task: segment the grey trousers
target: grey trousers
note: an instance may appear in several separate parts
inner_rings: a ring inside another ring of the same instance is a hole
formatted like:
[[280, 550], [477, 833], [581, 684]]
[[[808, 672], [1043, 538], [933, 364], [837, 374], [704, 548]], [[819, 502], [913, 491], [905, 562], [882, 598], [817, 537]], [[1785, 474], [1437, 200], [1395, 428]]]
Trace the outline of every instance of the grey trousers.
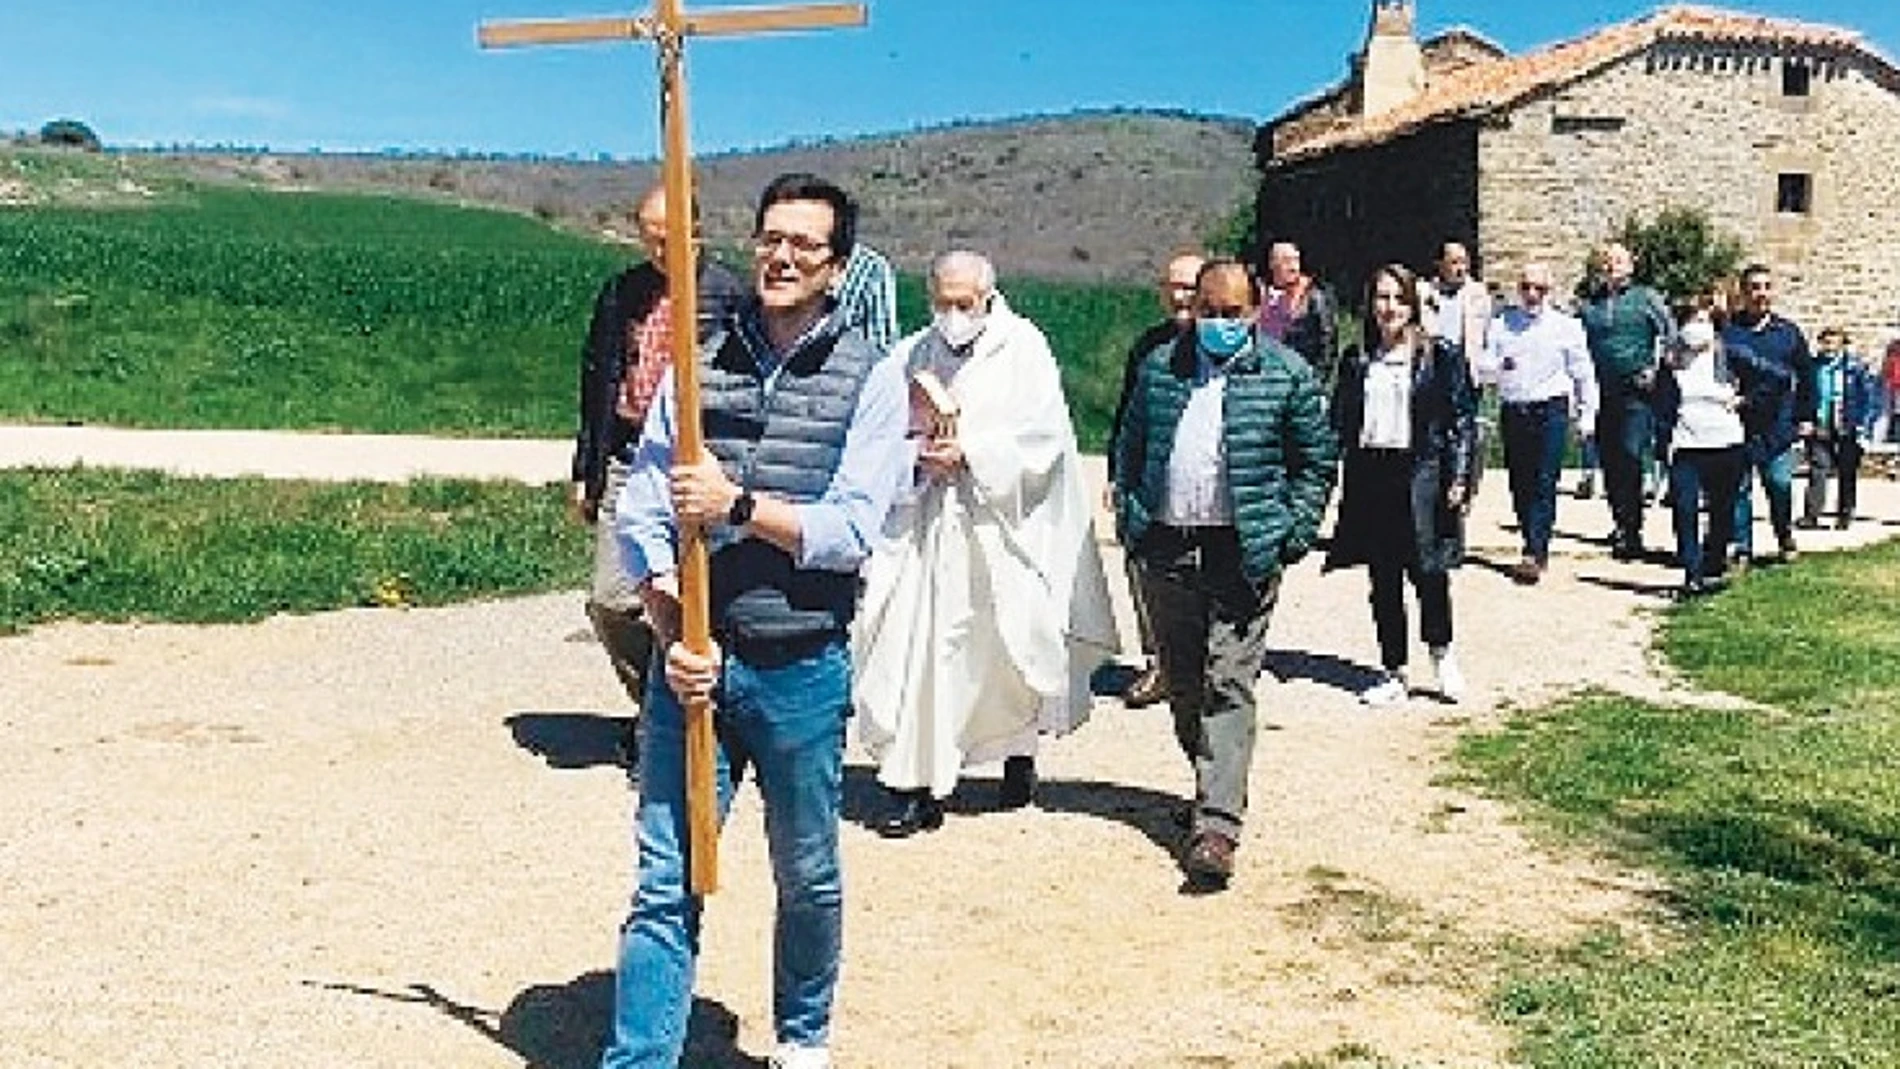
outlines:
[[611, 460], [596, 522], [592, 582], [585, 609], [592, 626], [624, 688], [636, 706], [643, 702], [647, 674], [654, 652], [654, 636], [643, 615], [642, 605], [622, 566], [614, 531], [617, 501], [629, 469], [622, 461]]
[[1265, 655], [1268, 625], [1278, 592], [1278, 576], [1263, 588], [1254, 588], [1242, 574], [1237, 533], [1233, 527], [1178, 529], [1156, 525], [1143, 537], [1140, 574], [1162, 672], [1167, 681], [1178, 743], [1194, 769], [1196, 784], [1194, 832], [1214, 831], [1239, 840], [1247, 806], [1249, 773], [1257, 731], [1257, 713], [1254, 687]]

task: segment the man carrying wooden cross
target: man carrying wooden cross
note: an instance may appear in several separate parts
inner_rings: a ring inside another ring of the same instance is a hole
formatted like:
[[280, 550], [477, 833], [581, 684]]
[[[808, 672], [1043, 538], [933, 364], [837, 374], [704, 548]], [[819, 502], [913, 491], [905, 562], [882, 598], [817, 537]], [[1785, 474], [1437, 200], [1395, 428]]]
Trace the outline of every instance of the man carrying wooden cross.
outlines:
[[[845, 633], [855, 609], [858, 571], [880, 529], [908, 458], [905, 367], [844, 326], [827, 291], [853, 246], [857, 207], [841, 188], [812, 175], [788, 174], [766, 186], [755, 217], [754, 296], [700, 350], [698, 364], [706, 454], [675, 458], [676, 417], [671, 383], [661, 384], [618, 504], [617, 530], [625, 562], [666, 653], [666, 683], [651, 686], [639, 745], [638, 888], [622, 934], [612, 1035], [603, 1069], [675, 1066], [685, 1043], [702, 901], [688, 889], [684, 703], [716, 696], [718, 810], [722, 821], [740, 775], [750, 765], [761, 792], [778, 904], [774, 944], [775, 1067], [823, 1069], [840, 954], [842, 905], [837, 844], [844, 736], [852, 683]], [[709, 546], [713, 653], [699, 657], [680, 641], [677, 551], [680, 524], [700, 525]]]

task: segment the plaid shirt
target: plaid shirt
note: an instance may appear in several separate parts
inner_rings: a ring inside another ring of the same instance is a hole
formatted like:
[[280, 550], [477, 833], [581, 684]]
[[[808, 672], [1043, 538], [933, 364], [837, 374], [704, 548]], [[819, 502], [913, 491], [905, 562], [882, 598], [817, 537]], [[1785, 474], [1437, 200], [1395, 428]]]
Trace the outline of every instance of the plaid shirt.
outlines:
[[889, 262], [881, 253], [861, 242], [857, 242], [832, 293], [843, 313], [846, 327], [856, 327], [874, 346], [887, 351], [898, 337], [894, 272]]
[[660, 381], [671, 366], [671, 340], [670, 297], [662, 295], [644, 318], [628, 323], [629, 340], [627, 350], [632, 356], [622, 380], [616, 411], [619, 416], [635, 426], [642, 425]]

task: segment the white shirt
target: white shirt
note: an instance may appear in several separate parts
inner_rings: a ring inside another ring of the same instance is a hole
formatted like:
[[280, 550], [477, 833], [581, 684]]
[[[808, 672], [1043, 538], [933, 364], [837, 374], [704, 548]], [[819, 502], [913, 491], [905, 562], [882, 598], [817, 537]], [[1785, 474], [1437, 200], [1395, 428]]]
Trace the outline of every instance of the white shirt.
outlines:
[[1412, 443], [1410, 410], [1412, 373], [1409, 347], [1383, 351], [1370, 365], [1366, 375], [1364, 393], [1364, 410], [1359, 443], [1362, 447], [1382, 449], [1409, 449]]
[[1223, 415], [1225, 364], [1216, 364], [1204, 353], [1198, 353], [1197, 380], [1176, 430], [1169, 461], [1167, 488], [1160, 521], [1174, 527], [1231, 526], [1233, 519], [1224, 452]]
[[1734, 384], [1718, 381], [1715, 372], [1715, 349], [1711, 347], [1694, 353], [1687, 365], [1673, 372], [1682, 397], [1671, 440], [1672, 450], [1689, 449], [1719, 449], [1740, 444], [1744, 441], [1744, 429], [1736, 407], [1737, 391]]
[[1497, 385], [1501, 403], [1526, 404], [1568, 397], [1571, 410], [1581, 426], [1594, 427], [1600, 394], [1581, 321], [1547, 305], [1534, 313], [1520, 307], [1508, 307], [1495, 318], [1476, 366], [1480, 383]]
[[1435, 314], [1431, 317], [1430, 330], [1434, 336], [1462, 346], [1464, 340], [1465, 322], [1464, 291], [1462, 286], [1448, 293], [1436, 280], [1426, 283], [1432, 292]]

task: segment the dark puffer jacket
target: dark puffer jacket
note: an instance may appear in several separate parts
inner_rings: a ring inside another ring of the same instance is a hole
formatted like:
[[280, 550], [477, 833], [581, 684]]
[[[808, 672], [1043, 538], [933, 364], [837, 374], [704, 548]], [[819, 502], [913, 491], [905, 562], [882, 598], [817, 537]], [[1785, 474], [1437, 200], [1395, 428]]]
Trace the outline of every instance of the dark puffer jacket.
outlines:
[[[1297, 353], [1256, 333], [1253, 348], [1232, 358], [1226, 367], [1222, 414], [1227, 477], [1246, 579], [1260, 588], [1311, 550], [1336, 476], [1336, 445], [1326, 417], [1324, 396], [1311, 367]], [[1200, 357], [1192, 334], [1157, 345], [1142, 362], [1117, 434], [1115, 490], [1118, 535], [1125, 546], [1136, 550], [1162, 511], [1174, 438], [1196, 381]]]

